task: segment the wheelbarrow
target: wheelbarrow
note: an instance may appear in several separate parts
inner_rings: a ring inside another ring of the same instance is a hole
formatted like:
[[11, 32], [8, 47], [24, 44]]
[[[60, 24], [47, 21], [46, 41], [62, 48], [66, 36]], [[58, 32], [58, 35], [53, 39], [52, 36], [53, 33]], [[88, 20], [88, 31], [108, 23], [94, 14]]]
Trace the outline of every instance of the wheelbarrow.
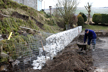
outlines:
[[85, 50], [86, 52], [87, 48], [87, 44], [83, 43], [77, 42], [77, 46], [78, 46], [80, 51], [81, 51]]

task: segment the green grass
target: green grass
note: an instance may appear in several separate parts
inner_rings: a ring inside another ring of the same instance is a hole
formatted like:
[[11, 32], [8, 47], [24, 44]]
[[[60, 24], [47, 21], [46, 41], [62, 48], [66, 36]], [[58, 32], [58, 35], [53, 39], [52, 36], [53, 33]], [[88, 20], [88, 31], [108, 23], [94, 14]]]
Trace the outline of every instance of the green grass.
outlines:
[[91, 29], [97, 31], [102, 31], [100, 30], [107, 31], [108, 31], [108, 26], [104, 26], [94, 25], [84, 25], [84, 26], [83, 30], [87, 29]]
[[[20, 29], [19, 26], [26, 26], [26, 27], [34, 29], [39, 31], [52, 32], [50, 33], [60, 32], [60, 29], [55, 22], [55, 18], [51, 17], [53, 18], [48, 18], [46, 17], [46, 13], [45, 13], [41, 11], [40, 12], [30, 7], [26, 6], [22, 4], [18, 4], [17, 2], [10, 0], [6, 0], [6, 3], [3, 2], [3, 0], [0, 0], [0, 11], [4, 14], [9, 16], [9, 18], [5, 18], [4, 16], [3, 21], [0, 21], [0, 33], [3, 34], [1, 33], [8, 34], [12, 31], [16, 32], [16, 34], [19, 29]], [[18, 12], [20, 14], [24, 15], [29, 16], [29, 20], [26, 21], [20, 18], [13, 17], [11, 16], [13, 13], [14, 12]], [[31, 17], [35, 18], [37, 21], [43, 24], [47, 24], [43, 26], [44, 30], [37, 26], [39, 25], [36, 25], [36, 22], [32, 19], [31, 18]], [[8, 25], [11, 24], [10, 26]], [[57, 31], [54, 31], [55, 30]]]
[[[29, 50], [27, 46], [24, 44], [29, 40], [29, 36], [33, 36], [32, 35], [28, 35], [27, 37], [20, 35], [16, 35], [18, 36], [14, 36], [9, 40], [5, 39], [1, 41], [0, 42], [0, 46], [3, 45], [3, 52], [5, 53], [9, 52], [11, 57], [13, 58], [11, 59], [16, 59], [19, 55], [20, 54], [24, 53], [23, 52], [22, 50], [26, 50], [25, 51]], [[0, 64], [2, 62], [7, 62], [7, 58], [1, 58], [0, 60]]]
[[[10, 17], [5, 17], [1, 20], [0, 21], [0, 34], [5, 34], [9, 35], [11, 31], [12, 32], [13, 32], [12, 36], [10, 40], [5, 39], [1, 41], [0, 40], [0, 44], [3, 44], [3, 52], [10, 52], [10, 56], [14, 59], [15, 59], [20, 55], [23, 53], [21, 50], [23, 47], [26, 51], [28, 50], [25, 44], [25, 43], [27, 43], [29, 39], [29, 37], [33, 36], [30, 34], [26, 36], [28, 37], [20, 35], [19, 35], [18, 31], [22, 31], [23, 30], [19, 27], [21, 26], [30, 28], [34, 29], [38, 31], [53, 33], [57, 33], [63, 30], [61, 29], [63, 28], [58, 27], [57, 22], [56, 24], [56, 20], [58, 20], [58, 18], [51, 17], [49, 18], [46, 17], [46, 13], [42, 12], [40, 12], [30, 7], [20, 4], [17, 3], [11, 0], [5, 0], [7, 2], [5, 3], [4, 4], [4, 0], [1, 0], [0, 1], [0, 12], [5, 15], [7, 15]], [[21, 19], [23, 18], [18, 18], [14, 16], [14, 17], [12, 16], [13, 12], [18, 12], [19, 14], [29, 16], [29, 19], [27, 20]], [[43, 24], [43, 26], [41, 29], [37, 24], [37, 22], [35, 22], [35, 20], [30, 17], [36, 18], [35, 19], [39, 22]], [[0, 62], [7, 62], [7, 58], [2, 58], [1, 60], [0, 58]], [[20, 51], [22, 52], [19, 54], [17, 54], [17, 52]], [[29, 53], [27, 52], [24, 54], [26, 55]], [[17, 50], [16, 52], [16, 47], [17, 49], [18, 51]], [[43, 36], [45, 36], [44, 34]], [[22, 44], [23, 42], [24, 44]]]
[[8, 34], [12, 31], [15, 33], [16, 32], [21, 29], [20, 28], [19, 26], [25, 26], [23, 27], [27, 26], [26, 27], [34, 29], [39, 30], [39, 27], [37, 26], [35, 21], [30, 19], [26, 21], [19, 18], [11, 17], [7, 18], [4, 18], [3, 21], [0, 21], [0, 30], [1, 28], [0, 33]]
[[46, 31], [47, 32], [52, 33], [56, 33], [60, 31], [58, 26], [57, 25], [53, 26], [51, 26], [46, 24], [45, 23], [43, 27]]

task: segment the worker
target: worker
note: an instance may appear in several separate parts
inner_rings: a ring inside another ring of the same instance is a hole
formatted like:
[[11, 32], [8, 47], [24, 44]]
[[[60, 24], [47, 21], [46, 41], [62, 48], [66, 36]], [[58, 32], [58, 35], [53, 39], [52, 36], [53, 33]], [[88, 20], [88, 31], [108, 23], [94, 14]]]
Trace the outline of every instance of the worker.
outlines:
[[88, 39], [87, 45], [88, 43], [88, 48], [90, 48], [90, 44], [92, 43], [92, 50], [95, 51], [96, 39], [97, 37], [95, 32], [94, 31], [89, 29], [85, 29], [84, 42], [85, 44], [87, 39]]

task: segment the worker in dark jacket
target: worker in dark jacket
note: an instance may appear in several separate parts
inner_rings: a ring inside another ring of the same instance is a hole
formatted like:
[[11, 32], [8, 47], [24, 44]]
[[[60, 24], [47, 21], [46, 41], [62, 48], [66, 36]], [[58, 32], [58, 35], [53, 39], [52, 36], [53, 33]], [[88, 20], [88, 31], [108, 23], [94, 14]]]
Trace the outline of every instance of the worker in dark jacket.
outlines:
[[85, 43], [86, 43], [86, 39], [88, 39], [88, 44], [90, 49], [90, 45], [92, 41], [93, 51], [95, 50], [96, 40], [97, 37], [95, 32], [94, 31], [89, 29], [85, 29], [84, 42]]

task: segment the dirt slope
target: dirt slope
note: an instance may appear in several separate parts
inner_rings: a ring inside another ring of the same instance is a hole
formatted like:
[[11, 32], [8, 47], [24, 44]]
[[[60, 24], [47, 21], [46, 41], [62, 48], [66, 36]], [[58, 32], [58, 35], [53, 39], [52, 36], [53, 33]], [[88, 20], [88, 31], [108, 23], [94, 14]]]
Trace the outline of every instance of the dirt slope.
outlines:
[[45, 66], [44, 66], [42, 70], [33, 70], [32, 68], [26, 69], [26, 72], [93, 72], [92, 66], [93, 64], [92, 55], [91, 50], [86, 53], [88, 54], [82, 54], [84, 53], [79, 54], [78, 51], [78, 46], [76, 45], [76, 41], [75, 41], [71, 43], [62, 51], [55, 57], [54, 58], [54, 59], [50, 61], [51, 60], [47, 61], [47, 62]]
[[91, 52], [89, 51], [87, 55], [85, 54], [81, 55], [77, 53], [77, 49], [78, 50], [76, 45], [72, 45], [71, 47], [68, 47], [64, 50], [56, 57], [54, 59], [52, 62], [48, 62], [46, 66], [45, 65], [45, 69], [44, 67], [41, 71], [38, 72], [90, 72], [91, 71], [90, 67], [92, 64]]

